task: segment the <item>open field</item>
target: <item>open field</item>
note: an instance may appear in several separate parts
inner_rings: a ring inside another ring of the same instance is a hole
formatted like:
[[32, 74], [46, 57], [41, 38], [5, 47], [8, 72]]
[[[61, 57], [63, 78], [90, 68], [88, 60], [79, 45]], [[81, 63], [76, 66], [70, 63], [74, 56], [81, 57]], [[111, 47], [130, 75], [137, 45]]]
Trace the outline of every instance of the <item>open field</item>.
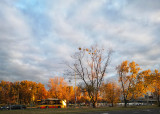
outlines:
[[[147, 112], [148, 109], [150, 112], [150, 110], [158, 112], [159, 113], [151, 113], [154, 114], [159, 114], [160, 108], [156, 106], [138, 106], [136, 107], [126, 107], [128, 108], [120, 107], [112, 107], [94, 108], [96, 109], [90, 108], [73, 108], [57, 109], [33, 109], [17, 110], [10, 110], [0, 111], [0, 114], [54, 114], [52, 113], [57, 114], [68, 114], [72, 113], [72, 114], [76, 113], [83, 114], [81, 113], [86, 113], [103, 114], [104, 112], [108, 112], [105, 114], [109, 113], [108, 114], [112, 113], [110, 114], [116, 114], [121, 112], [122, 113], [126, 113], [124, 112], [131, 114], [133, 114], [130, 112], [137, 112], [135, 113], [141, 112], [142, 110], [146, 110], [146, 111]], [[145, 114], [148, 114], [149, 112], [147, 113], [143, 113]], [[144, 111], [142, 112], [146, 112]]]

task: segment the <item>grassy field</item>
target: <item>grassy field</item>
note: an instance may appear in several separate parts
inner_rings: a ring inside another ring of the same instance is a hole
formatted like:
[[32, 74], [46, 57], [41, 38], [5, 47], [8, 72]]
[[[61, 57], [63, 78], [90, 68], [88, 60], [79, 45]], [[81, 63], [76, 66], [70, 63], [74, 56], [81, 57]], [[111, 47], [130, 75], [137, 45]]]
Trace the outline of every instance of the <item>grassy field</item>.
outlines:
[[33, 109], [17, 110], [10, 110], [0, 111], [0, 114], [54, 114], [52, 113], [57, 114], [68, 114], [72, 113], [72, 114], [76, 113], [80, 113], [95, 112], [111, 111], [124, 110], [138, 110], [145, 109], [160, 108], [156, 106], [138, 106], [136, 107], [126, 107], [128, 108], [120, 107], [110, 107], [96, 108], [92, 109], [94, 108], [73, 108], [57, 109]]

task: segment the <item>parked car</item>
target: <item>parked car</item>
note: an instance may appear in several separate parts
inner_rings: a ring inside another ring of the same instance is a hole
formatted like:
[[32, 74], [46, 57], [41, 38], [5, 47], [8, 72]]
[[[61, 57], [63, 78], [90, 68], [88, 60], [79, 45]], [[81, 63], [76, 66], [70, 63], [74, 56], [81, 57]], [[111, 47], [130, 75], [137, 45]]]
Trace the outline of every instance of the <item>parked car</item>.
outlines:
[[26, 109], [26, 106], [24, 105], [9, 105], [7, 106], [2, 106], [1, 105], [0, 110], [9, 110], [12, 109], [10, 110], [21, 109]]
[[11, 108], [8, 106], [2, 106], [1, 105], [0, 110], [9, 110]]
[[11, 109], [26, 109], [26, 106], [24, 105], [11, 105]]

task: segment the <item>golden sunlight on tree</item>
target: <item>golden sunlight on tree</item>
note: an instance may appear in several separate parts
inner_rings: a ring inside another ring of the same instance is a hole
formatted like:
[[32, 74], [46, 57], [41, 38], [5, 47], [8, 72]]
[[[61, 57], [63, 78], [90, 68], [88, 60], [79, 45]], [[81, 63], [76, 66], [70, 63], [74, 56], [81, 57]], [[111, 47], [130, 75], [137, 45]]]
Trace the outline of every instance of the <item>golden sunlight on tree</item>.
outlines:
[[47, 91], [44, 86], [43, 84], [39, 83], [38, 84], [35, 82], [24, 80], [26, 81], [21, 81], [20, 83], [19, 81], [12, 83], [14, 82], [1, 81], [0, 84], [0, 103], [3, 104], [26, 104], [35, 103], [36, 100], [41, 99], [45, 99], [47, 96]]
[[154, 94], [155, 94], [157, 98], [158, 106], [160, 106], [160, 72], [159, 74], [158, 70], [155, 70], [152, 75], [153, 77], [153, 83], [152, 83], [154, 90]]
[[67, 96], [66, 91], [67, 93], [67, 85], [68, 87], [67, 82], [64, 81], [64, 78], [60, 77], [53, 77], [55, 78], [51, 78], [49, 81], [48, 88], [49, 86], [49, 94], [51, 98], [55, 98], [62, 99], [68, 98], [65, 96]]
[[116, 82], [110, 82], [106, 84], [104, 82], [101, 88], [101, 92], [103, 99], [107, 101], [109, 104], [110, 102], [113, 108], [114, 104], [118, 103], [119, 101], [120, 103], [120, 94], [121, 96], [120, 92], [120, 88], [117, 84]]
[[[0, 83], [0, 104], [4, 105], [17, 104], [27, 104], [25, 105], [36, 104], [37, 99], [38, 100], [50, 98], [55, 98], [59, 99], [66, 100], [68, 105], [71, 104], [73, 105], [76, 101], [78, 105], [82, 104], [80, 103], [89, 105], [91, 102], [94, 108], [97, 102], [99, 103], [106, 102], [114, 106], [119, 102], [121, 98], [123, 98], [124, 106], [126, 107], [129, 100], [135, 100], [147, 94], [147, 92], [150, 92], [156, 96], [157, 102], [160, 107], [160, 74], [158, 70], [151, 71], [150, 69], [141, 71], [139, 65], [134, 62], [123, 61], [117, 68], [119, 79], [118, 83], [111, 81], [107, 83], [102, 82], [105, 75], [107, 65], [108, 67], [109, 57], [101, 67], [103, 58], [99, 54], [102, 50], [98, 52], [98, 48], [95, 52], [95, 49], [91, 47], [92, 51], [89, 49], [81, 49], [78, 55], [79, 58], [74, 65], [74, 73], [76, 72], [77, 76], [83, 81], [79, 85], [74, 87], [69, 85], [64, 79], [63, 77], [56, 77], [49, 79], [48, 85], [49, 89], [47, 91], [44, 84], [26, 80], [22, 81], [11, 82], [2, 80]], [[86, 57], [87, 61], [83, 60], [85, 55], [86, 52], [88, 56]], [[84, 54], [83, 56], [80, 54]]]
[[154, 72], [150, 73], [151, 74], [147, 76], [146, 75], [144, 79], [146, 79], [144, 81], [148, 88], [148, 91], [153, 92], [154, 96], [155, 95], [157, 99], [158, 106], [160, 106], [160, 74], [158, 70], [156, 69], [155, 68]]
[[[140, 70], [140, 69], [139, 65], [134, 62], [134, 61], [130, 63], [127, 61], [123, 61], [122, 64], [121, 64], [117, 67], [117, 71], [119, 76], [119, 81], [121, 85], [121, 89], [123, 90], [121, 90], [123, 97], [123, 98], [125, 105], [124, 104], [125, 108], [127, 105], [127, 101], [131, 99], [136, 98], [134, 97], [138, 95], [136, 94], [138, 94], [136, 90], [138, 90], [136, 89], [141, 87], [140, 81], [143, 79], [139, 76], [138, 75], [138, 74]], [[137, 83], [137, 87], [136, 85]]]
[[76, 73], [78, 79], [84, 83], [84, 86], [87, 91], [89, 96], [94, 108], [96, 107], [98, 98], [101, 85], [103, 80], [106, 75], [106, 70], [110, 62], [110, 58], [112, 53], [112, 50], [104, 51], [104, 49], [99, 48], [96, 46], [92, 46], [89, 48], [79, 48], [78, 52], [73, 56], [75, 62], [73, 66], [68, 65], [68, 66], [71, 70], [70, 74], [68, 75], [72, 75]]

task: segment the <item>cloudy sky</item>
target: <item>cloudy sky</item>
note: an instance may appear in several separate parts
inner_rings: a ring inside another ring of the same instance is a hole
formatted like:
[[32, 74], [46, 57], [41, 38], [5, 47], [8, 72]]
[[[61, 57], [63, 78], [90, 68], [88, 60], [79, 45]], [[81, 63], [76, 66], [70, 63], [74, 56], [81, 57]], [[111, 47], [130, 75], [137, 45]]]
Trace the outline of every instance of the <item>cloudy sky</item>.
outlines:
[[144, 69], [154, 69], [156, 68], [160, 70], [160, 0], [0, 0], [0, 80], [14, 81], [19, 80], [30, 80], [45, 83], [47, 82], [49, 78], [56, 76], [62, 76], [65, 69], [64, 61], [71, 62], [71, 55], [76, 51], [79, 46], [84, 47], [89, 47], [95, 43], [106, 48], [111, 48], [115, 51], [112, 57], [112, 61], [108, 70], [108, 76], [116, 76], [115, 67], [124, 60], [135, 61]]

